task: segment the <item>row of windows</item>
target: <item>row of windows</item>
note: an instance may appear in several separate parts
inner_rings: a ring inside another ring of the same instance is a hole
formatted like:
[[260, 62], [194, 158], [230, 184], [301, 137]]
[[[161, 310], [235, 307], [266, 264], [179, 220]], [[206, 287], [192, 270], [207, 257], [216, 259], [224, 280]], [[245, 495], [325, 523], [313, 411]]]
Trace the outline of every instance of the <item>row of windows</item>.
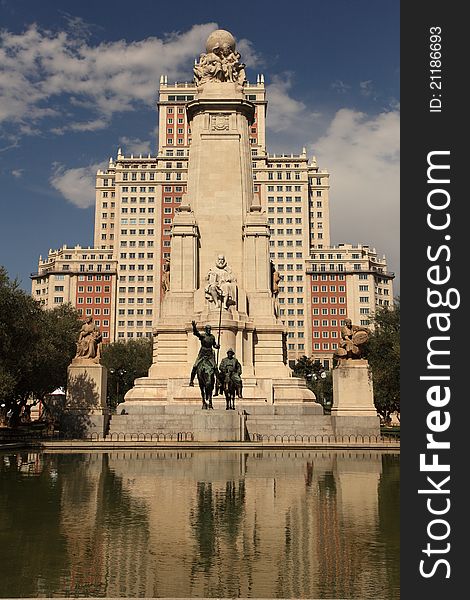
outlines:
[[[303, 304], [303, 299], [304, 298], [300, 297], [295, 298], [289, 297], [287, 299], [287, 304], [294, 304], [296, 300], [297, 305], [298, 304]], [[280, 305], [285, 303], [285, 298], [280, 297], [278, 300]]]
[[[284, 223], [287, 225], [293, 225], [293, 218], [289, 218], [289, 217], [285, 219], [281, 217], [276, 219], [277, 225], [284, 225]], [[277, 235], [294, 235], [294, 230], [291, 228], [286, 228], [285, 231], [282, 227], [281, 229], [277, 229]], [[302, 235], [302, 228], [295, 228], [295, 234], [298, 235]], [[274, 225], [274, 218], [270, 217], [272, 218], [268, 218], [268, 225]], [[273, 235], [275, 232], [274, 228], [270, 228], [270, 231]], [[275, 244], [270, 244], [273, 245]]]
[[[299, 316], [303, 316], [304, 314], [304, 309], [294, 309], [290, 308], [288, 309], [287, 310], [287, 314], [288, 316], [292, 316], [296, 314]], [[286, 314], [286, 309], [282, 308], [280, 310], [280, 315], [283, 316]]]
[[275, 191], [280, 192], [287, 191], [285, 192], [290, 192], [294, 191], [297, 192], [301, 192], [302, 190], [302, 186], [298, 185], [294, 186], [294, 190], [292, 190], [292, 186], [286, 185], [288, 186], [276, 186], [276, 190], [274, 190], [274, 186], [270, 185], [269, 184], [267, 188], [268, 192], [273, 192]]
[[[272, 214], [272, 213], [276, 212], [280, 214], [286, 212], [284, 213], [288, 213], [288, 214], [293, 212], [293, 207], [285, 207], [285, 211], [283, 206], [278, 206], [275, 212], [275, 207], [268, 207], [268, 214]], [[295, 207], [295, 213], [301, 213], [302, 211], [301, 207]], [[296, 220], [296, 222], [301, 223], [301, 219], [300, 221]]]
[[139, 248], [143, 248], [146, 246], [150, 248], [150, 247], [154, 247], [154, 241], [152, 240], [145, 241], [141, 240], [139, 240], [137, 244], [137, 241], [133, 240], [127, 241], [125, 240], [121, 240], [120, 245], [121, 248], [125, 248], [129, 246], [129, 247], [134, 248], [138, 246]]
[[[137, 181], [138, 177], [137, 178], [138, 173], [136, 172], [126, 173], [128, 172], [123, 172], [122, 175], [122, 181]], [[139, 179], [140, 181], [144, 181], [148, 180], [153, 181], [155, 180], [155, 173], [153, 172], [140, 172], [140, 176]]]
[[[323, 292], [327, 292], [328, 290], [328, 286], [324, 285], [319, 286], [317, 285], [313, 285], [312, 288], [312, 292], [316, 292], [320, 291]], [[329, 291], [332, 292], [336, 292], [337, 290], [337, 286], [333, 285], [329, 285]], [[338, 291], [341, 292], [345, 292], [345, 287], [344, 285], [340, 285], [339, 287], [338, 285]]]
[[[97, 286], [87, 286], [86, 291], [89, 293], [93, 293], [93, 292], [97, 293], [101, 293], [102, 290], [100, 285], [95, 285]], [[78, 291], [79, 293], [83, 293], [85, 289], [84, 286], [78, 286]], [[104, 286], [104, 292], [109, 294], [110, 290], [110, 286]], [[63, 289], [61, 290], [56, 290], [59, 291], [63, 291]]]
[[[338, 325], [338, 320], [336, 319], [332, 319], [331, 321], [327, 319], [323, 319], [322, 321], [321, 319], [321, 326], [324, 327], [337, 327]], [[313, 327], [320, 327], [320, 320], [316, 319], [314, 320], [313, 321]], [[344, 321], [342, 319], [340, 322], [340, 326], [344, 325]]]
[[[127, 258], [131, 259], [135, 259], [136, 257], [136, 253], [134, 252], [126, 253], [128, 252], [121, 252], [120, 254], [120, 258], [123, 259], [127, 259]], [[145, 254], [144, 252], [141, 252], [137, 253], [137, 258], [139, 259], [143, 259], [145, 258]], [[153, 259], [155, 253], [151, 252], [147, 252], [147, 259]]]
[[325, 316], [329, 315], [336, 316], [337, 314], [342, 315], [346, 315], [346, 309], [344, 308], [322, 308], [320, 313], [320, 308], [313, 308], [312, 310], [312, 314], [316, 316], [321, 314], [321, 315]]
[[[80, 304], [86, 303], [87, 304], [101, 304], [102, 297], [86, 297], [86, 299], [85, 298], [81, 296], [77, 298], [77, 303]], [[110, 298], [106, 297], [103, 298], [103, 303], [106, 304], [110, 304]], [[84, 300], [86, 300], [87, 301], [85, 303]]]
[[[337, 338], [338, 336], [338, 332], [336, 331], [324, 331], [320, 332], [318, 331], [314, 331], [313, 334], [313, 338], [321, 338], [319, 337], [325, 338], [329, 338], [329, 337], [333, 338]], [[321, 337], [320, 335], [321, 332]]]
[[[119, 297], [119, 304], [127, 304], [125, 303], [132, 304], [136, 303], [139, 304], [144, 304], [144, 298], [137, 298], [137, 302], [135, 302], [135, 298], [131, 297], [126, 299], [121, 297], [120, 299]], [[146, 298], [145, 301], [146, 304], [152, 304], [153, 302], [153, 298]]]
[[[149, 204], [154, 204], [155, 202], [155, 198], [149, 196], [148, 198], [146, 197], [139, 197], [139, 202], [140, 204], [144, 204], [148, 201]], [[130, 197], [130, 203], [132, 204], [136, 204], [137, 202], [137, 197]], [[129, 197], [123, 197], [122, 199], [122, 203], [125, 204], [129, 203]], [[128, 210], [127, 208], [123, 208], [122, 207], [121, 212], [127, 212]], [[137, 208], [130, 208], [131, 212], [135, 212]], [[154, 211], [153, 207], [149, 207], [149, 212], [150, 212]], [[145, 206], [144, 208], [140, 208], [140, 211], [145, 211]]]
[[[119, 281], [120, 283], [128, 281], [131, 282], [135, 282], [136, 280], [136, 276], [134, 275], [129, 275], [127, 278], [124, 274], [119, 276]], [[143, 282], [145, 281], [149, 282], [153, 282], [153, 275], [147, 275], [146, 277], [142, 275], [138, 275], [137, 277], [137, 281], [139, 282]]]
[[[294, 350], [296, 349], [296, 345], [292, 343], [289, 343], [288, 346], [288, 350]], [[305, 348], [303, 343], [297, 345], [298, 350], [304, 350]]]
[[[130, 209], [126, 207], [122, 207], [121, 209], [121, 213], [124, 214], [137, 214], [137, 208], [135, 207], [131, 207]], [[139, 210], [139, 214], [144, 214], [147, 212], [150, 214], [154, 214], [156, 208], [152, 207], [140, 207]], [[104, 217], [108, 214], [107, 213], [103, 213], [103, 217]]]
[[[312, 348], [316, 351], [321, 350], [330, 350], [330, 344], [328, 343], [324, 343], [322, 344], [318, 343], [314, 343]], [[337, 343], [332, 343], [331, 346], [331, 350], [335, 350], [339, 347]]]
[[[103, 275], [96, 274], [98, 275], [87, 275], [86, 278], [87, 281], [101, 281], [103, 277], [104, 281], [108, 281], [112, 278], [111, 277], [110, 275]], [[78, 281], [82, 281], [86, 280], [84, 275], [79, 275], [78, 279], [80, 280]]]
[[[147, 218], [149, 219], [142, 218], [136, 219], [138, 218], [121, 218], [120, 222], [123, 226], [128, 224], [133, 225], [139, 224], [140, 225], [150, 224], [154, 224], [155, 222], [154, 218]], [[101, 227], [106, 228], [106, 224], [104, 222]]]
[[[133, 320], [128, 320], [127, 323], [127, 327], [143, 327], [144, 325], [144, 321], [142, 320], [138, 320], [134, 322]], [[125, 321], [120, 320], [119, 322], [118, 320], [118, 327], [124, 327], [126, 326]], [[152, 321], [145, 321], [145, 326], [148, 327], [152, 327]]]
[[296, 337], [300, 339], [303, 339], [304, 337], [304, 333], [303, 331], [297, 332], [297, 334], [294, 332], [289, 331], [286, 336], [290, 339]]
[[[289, 180], [293, 179], [290, 172], [283, 172], [279, 171], [276, 175], [276, 179], [280, 180], [284, 178], [288, 180]], [[296, 180], [300, 180], [301, 178], [301, 172], [295, 172], [294, 175], [294, 179]], [[268, 172], [268, 180], [273, 180], [274, 178], [274, 173], [272, 172]]]
[[[293, 252], [289, 252], [285, 253], [283, 252], [278, 252], [277, 254], [277, 258], [280, 259], [288, 258], [292, 259], [294, 258], [294, 254]], [[300, 259], [298, 258], [302, 258], [302, 252], [296, 252], [295, 254], [295, 258]], [[272, 258], [274, 258], [274, 253], [270, 253]], [[298, 246], [301, 246], [301, 243], [299, 243]], [[283, 244], [280, 245], [283, 246]]]
[[[118, 338], [125, 338], [123, 337], [132, 338], [134, 337], [134, 333], [132, 332], [127, 332], [126, 336], [124, 332], [118, 332]], [[144, 332], [136, 332], [135, 338], [144, 337]], [[145, 332], [145, 337], [151, 338], [152, 336], [152, 332]]]
[[[127, 288], [123, 286], [122, 286], [120, 287], [119, 288], [119, 292], [122, 293], [133, 293], [137, 291], [137, 293], [144, 293], [144, 286], [138, 286], [136, 291], [136, 288], [132, 286]], [[147, 286], [145, 291], [148, 293], [153, 293], [153, 286]]]
[[[284, 271], [285, 269], [289, 271], [290, 270], [294, 270], [294, 265], [290, 263], [289, 263], [286, 265], [279, 263], [277, 266], [277, 270], [280, 271]], [[302, 264], [299, 264], [295, 265], [296, 270], [303, 270], [303, 266]]]
[[323, 304], [331, 303], [330, 304], [342, 303], [342, 304], [346, 303], [346, 298], [344, 297], [338, 297], [338, 298], [334, 296], [328, 298], [326, 296], [319, 298], [315, 296], [311, 299], [314, 304], [322, 303]]
[[120, 268], [121, 271], [127, 270], [132, 271], [138, 270], [141, 271], [145, 270], [145, 265], [147, 270], [153, 270], [153, 264], [146, 264], [148, 265], [139, 264], [137, 265], [137, 269], [135, 264], [128, 264], [130, 265], [121, 264], [119, 268]]
[[[134, 313], [138, 315], [144, 315], [144, 309], [127, 309], [127, 314], [130, 315], [134, 315]], [[152, 309], [145, 309], [145, 314], [146, 316], [150, 316], [154, 313]], [[119, 309], [118, 312], [119, 315], [124, 315], [126, 314], [126, 310], [124, 309]]]
[[[128, 229], [130, 230], [125, 229], [121, 229], [121, 235], [137, 235], [137, 230], [135, 229]], [[139, 229], [138, 231], [138, 235], [145, 235], [146, 232], [145, 229]], [[154, 235], [154, 229], [148, 229], [147, 231], [147, 235]]]
[[[86, 266], [88, 269], [88, 271], [102, 271], [103, 269], [103, 265], [101, 264], [93, 264], [91, 263], [87, 265], [83, 264], [80, 264], [79, 267], [80, 272], [82, 272], [86, 271]], [[110, 271], [111, 269], [111, 264], [106, 264], [105, 266], [105, 270]], [[67, 266], [68, 268], [68, 265], [63, 265], [63, 267]], [[70, 270], [68, 269], [63, 269], [66, 270]]]
[[312, 281], [317, 281], [320, 279], [321, 281], [325, 281], [329, 279], [330, 281], [334, 281], [338, 280], [339, 281], [344, 281], [346, 276], [342, 275], [332, 275], [334, 274], [328, 275], [324, 275], [318, 276], [320, 275], [313, 274], [312, 277]]

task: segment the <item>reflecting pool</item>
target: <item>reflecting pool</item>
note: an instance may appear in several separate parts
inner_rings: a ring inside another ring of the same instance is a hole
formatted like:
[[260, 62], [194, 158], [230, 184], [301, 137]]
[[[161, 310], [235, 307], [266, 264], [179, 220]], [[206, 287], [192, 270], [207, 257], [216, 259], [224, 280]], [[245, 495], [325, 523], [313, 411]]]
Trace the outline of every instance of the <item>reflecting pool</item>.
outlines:
[[0, 453], [0, 597], [36, 597], [55, 596], [188, 598], [193, 597], [399, 599], [399, 454], [370, 451], [166, 451], [147, 450], [82, 453], [41, 453], [12, 451]]

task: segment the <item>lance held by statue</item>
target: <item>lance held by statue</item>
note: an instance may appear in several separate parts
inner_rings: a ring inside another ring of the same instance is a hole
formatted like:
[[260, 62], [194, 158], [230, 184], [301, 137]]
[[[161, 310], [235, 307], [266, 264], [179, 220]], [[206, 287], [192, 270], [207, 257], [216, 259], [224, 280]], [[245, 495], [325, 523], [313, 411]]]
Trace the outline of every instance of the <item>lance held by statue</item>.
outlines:
[[218, 350], [220, 346], [216, 341], [214, 336], [211, 332], [211, 325], [206, 325], [203, 334], [197, 330], [196, 322], [192, 321], [193, 334], [200, 340], [201, 346], [195, 363], [192, 369], [189, 385], [194, 387], [194, 377], [197, 375], [203, 403], [202, 409], [212, 408], [212, 396], [217, 375], [217, 365], [214, 353], [214, 348]]

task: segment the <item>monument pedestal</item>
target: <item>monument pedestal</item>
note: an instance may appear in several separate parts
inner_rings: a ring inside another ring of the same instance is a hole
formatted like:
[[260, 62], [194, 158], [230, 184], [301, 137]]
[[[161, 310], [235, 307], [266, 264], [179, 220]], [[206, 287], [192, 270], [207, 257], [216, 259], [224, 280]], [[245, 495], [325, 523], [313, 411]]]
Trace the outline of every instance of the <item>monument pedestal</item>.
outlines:
[[105, 433], [107, 414], [106, 408], [107, 380], [107, 369], [91, 359], [74, 358], [67, 371], [67, 387], [65, 405], [59, 420], [59, 426], [61, 433], [78, 437], [90, 436], [94, 433], [101, 435]]
[[380, 421], [374, 405], [372, 380], [369, 375], [368, 361], [364, 359], [341, 359], [338, 366], [333, 370], [333, 407], [331, 411], [332, 422], [336, 435], [340, 436], [351, 435], [359, 436], [370, 435], [378, 436], [380, 432]]

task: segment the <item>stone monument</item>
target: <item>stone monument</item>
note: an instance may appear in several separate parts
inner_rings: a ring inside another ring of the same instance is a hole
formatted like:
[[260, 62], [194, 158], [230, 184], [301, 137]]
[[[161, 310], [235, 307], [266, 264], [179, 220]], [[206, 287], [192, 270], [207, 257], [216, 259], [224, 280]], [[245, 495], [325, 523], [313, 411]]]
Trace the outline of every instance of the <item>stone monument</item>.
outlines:
[[83, 434], [95, 432], [100, 434], [104, 434], [107, 385], [107, 370], [100, 362], [100, 354], [102, 339], [101, 333], [93, 322], [93, 318], [89, 316], [85, 320], [78, 337], [76, 354], [67, 370], [67, 385], [64, 415], [67, 429], [80, 433], [80, 428]]
[[125, 408], [128, 413], [145, 411], [156, 405], [200, 404], [199, 389], [189, 385], [188, 379], [198, 353], [198, 341], [193, 334], [192, 320], [200, 330], [208, 324], [217, 335], [221, 357], [233, 348], [243, 369], [243, 403], [248, 404], [295, 404], [312, 403], [312, 411], [322, 413], [321, 407], [313, 402], [315, 398], [302, 379], [294, 378], [285, 358], [285, 327], [277, 313], [277, 279], [273, 288], [269, 246], [270, 233], [267, 217], [254, 195], [252, 164], [249, 129], [253, 122], [255, 107], [244, 95], [245, 71], [232, 34], [218, 29], [209, 36], [205, 52], [194, 67], [197, 95], [186, 107], [192, 139], [189, 157], [187, 194], [173, 220], [171, 246], [171, 277], [165, 278], [165, 292], [155, 324], [153, 362], [147, 377], [136, 379], [134, 387], [125, 395]]
[[334, 429], [337, 435], [380, 435], [380, 420], [374, 405], [372, 380], [370, 376], [368, 362], [363, 356], [363, 347], [369, 337], [369, 330], [364, 327], [353, 325], [351, 319], [346, 319], [344, 325], [341, 329], [341, 340], [336, 355], [339, 364], [333, 370], [333, 406], [331, 412]]

